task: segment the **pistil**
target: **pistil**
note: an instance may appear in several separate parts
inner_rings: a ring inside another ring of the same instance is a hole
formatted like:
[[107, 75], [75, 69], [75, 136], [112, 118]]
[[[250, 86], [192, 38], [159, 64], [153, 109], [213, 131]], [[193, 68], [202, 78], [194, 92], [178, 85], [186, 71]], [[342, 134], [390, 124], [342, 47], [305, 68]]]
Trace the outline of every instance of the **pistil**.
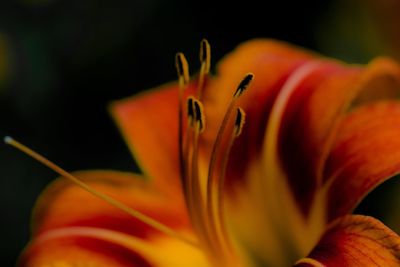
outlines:
[[180, 240], [193, 247], [199, 248], [199, 244], [195, 241], [177, 232], [165, 225], [138, 211], [133, 209], [113, 198], [96, 190], [85, 183], [78, 178], [74, 176], [60, 167], [43, 156], [17, 141], [12, 138], [8, 136], [4, 138], [4, 142], [9, 145], [10, 145], [24, 153], [56, 172], [61, 176], [67, 179], [84, 190], [115, 207], [120, 210], [128, 214], [142, 222], [154, 228], [167, 235]]

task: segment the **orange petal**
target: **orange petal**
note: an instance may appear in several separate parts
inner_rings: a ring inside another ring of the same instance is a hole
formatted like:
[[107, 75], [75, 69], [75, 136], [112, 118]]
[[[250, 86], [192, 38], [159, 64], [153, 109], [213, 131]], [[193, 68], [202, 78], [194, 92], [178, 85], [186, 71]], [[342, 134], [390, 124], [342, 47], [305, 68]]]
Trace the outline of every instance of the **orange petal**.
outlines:
[[[76, 226], [95, 227], [113, 230], [143, 238], [151, 236], [160, 232], [114, 207], [102, 200], [92, 195], [62, 178], [54, 182], [42, 193], [35, 207], [32, 218], [32, 231], [35, 236], [55, 228]], [[112, 171], [81, 171], [74, 174], [95, 189], [160, 222], [172, 228], [179, 230], [187, 230], [190, 228], [183, 204], [179, 202], [174, 202], [165, 195], [150, 187], [148, 182], [141, 177], [127, 173]]]
[[64, 227], [44, 232], [32, 241], [22, 255], [17, 266], [21, 267], [68, 266], [93, 266], [116, 267], [126, 267], [133, 266], [138, 267], [157, 266], [161, 267], [178, 266], [182, 267], [187, 266], [197, 266], [205, 267], [209, 266], [204, 255], [201, 251], [178, 240], [171, 239], [165, 236], [145, 241], [119, 232], [105, 229], [90, 227]]
[[[264, 150], [264, 163], [259, 184], [253, 185], [253, 191], [261, 195], [256, 202], [264, 202], [263, 209], [265, 214], [263, 229], [268, 228], [264, 225], [268, 224], [271, 232], [267, 234], [269, 240], [276, 234], [277, 243], [281, 243], [281, 252], [292, 248], [293, 252], [289, 257], [295, 257], [297, 253], [302, 255], [309, 246], [313, 245], [320, 232], [321, 224], [318, 220], [310, 223], [311, 227], [304, 223], [303, 214], [298, 210], [299, 206], [305, 209], [309, 207], [311, 198], [316, 188], [316, 179], [310, 173], [307, 168], [313, 166], [309, 161], [313, 158], [315, 151], [308, 151], [302, 145], [303, 140], [307, 146], [313, 140], [303, 139], [302, 132], [308, 130], [308, 120], [299, 125], [294, 117], [307, 115], [308, 109], [302, 110], [310, 102], [309, 98], [318, 90], [339, 88], [343, 90], [354, 77], [355, 69], [329, 61], [313, 60], [297, 68], [286, 80], [272, 108], [265, 135]], [[291, 160], [300, 159], [301, 162], [306, 161], [307, 166], [302, 166], [302, 173], [290, 172], [291, 168], [300, 166], [288, 166]], [[292, 153], [287, 159], [278, 146], [286, 146], [284, 140], [294, 145]], [[281, 253], [283, 260], [293, 260]], [[297, 140], [293, 137], [292, 132], [298, 133]], [[281, 170], [281, 164], [287, 169]], [[330, 113], [325, 110], [325, 115]], [[293, 191], [296, 198], [292, 197]], [[302, 149], [309, 153], [303, 153]], [[296, 129], [301, 127], [305, 129]], [[292, 128], [289, 126], [297, 126]]]
[[[308, 215], [317, 186], [323, 182], [322, 174], [325, 161], [333, 142], [337, 126], [351, 103], [360, 104], [376, 99], [395, 96], [399, 94], [400, 76], [400, 67], [392, 61], [387, 59], [376, 59], [365, 68], [339, 63], [310, 55], [307, 59], [286, 74], [278, 89], [278, 94], [270, 99], [273, 103], [254, 107], [255, 113], [266, 114], [266, 118], [260, 117], [252, 122], [252, 106], [262, 101], [265, 97], [253, 98], [249, 106], [250, 112], [241, 139], [244, 145], [239, 143], [239, 149], [234, 152], [231, 159], [237, 158], [228, 169], [228, 178], [239, 176], [244, 177], [250, 176], [252, 181], [258, 177], [264, 182], [254, 183], [251, 187], [252, 192], [264, 195], [253, 202], [262, 200], [265, 205], [257, 208], [266, 211], [266, 218], [261, 225], [264, 232], [268, 231], [267, 223], [271, 224], [272, 231], [263, 240], [271, 239], [274, 234], [279, 233], [276, 229], [286, 229], [282, 233], [288, 238], [286, 233], [290, 232], [289, 237], [297, 240], [302, 248], [314, 243], [313, 238], [319, 236], [319, 232], [324, 226], [323, 216], [324, 207], [319, 200], [314, 202], [313, 211], [307, 223], [298, 215], [297, 207], [301, 208], [301, 216]], [[257, 165], [257, 153], [253, 153], [263, 144], [264, 151], [263, 172], [255, 168], [247, 173], [247, 161]], [[287, 189], [287, 179], [290, 188], [295, 198], [293, 199]], [[246, 131], [252, 127], [256, 129], [246, 136]], [[304, 236], [308, 236], [309, 243], [303, 244]], [[265, 139], [258, 137], [258, 133], [265, 133]], [[307, 227], [313, 224], [317, 227]], [[231, 206], [238, 207], [237, 203]], [[283, 208], [286, 212], [282, 213]]]
[[400, 266], [400, 237], [379, 221], [371, 217], [356, 215], [350, 215], [339, 219], [333, 222], [323, 236], [317, 245], [307, 258], [302, 259], [297, 262], [295, 266], [302, 267], [312, 267], [361, 266]]
[[359, 108], [350, 113], [339, 126], [338, 135], [327, 163], [326, 176], [331, 184], [328, 194], [328, 219], [332, 220], [347, 213], [351, 212], [367, 193], [384, 181], [400, 172], [400, 141], [398, 137], [400, 136], [400, 102], [383, 102], [367, 105]]
[[179, 166], [178, 155], [178, 83], [173, 83], [138, 95], [133, 97], [114, 102], [110, 107], [111, 113], [122, 133], [124, 138], [135, 157], [146, 177], [154, 179], [156, 184], [167, 191], [171, 191], [176, 194], [180, 194]]
[[[289, 94], [282, 92], [277, 99], [274, 110], [280, 108], [282, 113], [277, 122], [272, 128], [279, 129], [279, 139], [275, 139], [274, 142], [279, 142], [279, 162], [283, 168], [296, 199], [303, 212], [307, 214], [314, 196], [315, 189], [323, 180], [323, 168], [337, 130], [337, 125], [351, 104], [358, 105], [373, 100], [398, 96], [400, 92], [400, 69], [398, 65], [389, 59], [380, 58], [375, 60], [364, 68], [323, 60], [321, 66], [317, 68], [296, 85]], [[265, 146], [272, 146], [268, 142]]]

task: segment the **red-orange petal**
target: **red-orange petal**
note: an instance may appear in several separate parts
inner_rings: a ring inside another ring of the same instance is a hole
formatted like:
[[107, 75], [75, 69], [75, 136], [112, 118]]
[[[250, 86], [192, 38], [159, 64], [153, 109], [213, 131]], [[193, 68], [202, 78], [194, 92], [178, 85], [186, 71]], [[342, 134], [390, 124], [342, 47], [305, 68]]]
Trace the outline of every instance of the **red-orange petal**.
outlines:
[[317, 67], [300, 82], [288, 97], [286, 105], [280, 121], [279, 145], [280, 161], [289, 181], [290, 186], [297, 202], [304, 213], [307, 213], [314, 195], [318, 182], [318, 169], [322, 159], [324, 150], [332, 129], [349, 98], [352, 92], [351, 88], [361, 72], [360, 68], [345, 65], [325, 60], [320, 62]]
[[95, 234], [97, 229], [70, 227], [51, 231], [41, 235], [30, 243], [29, 247], [24, 251], [16, 266], [23, 267], [62, 266], [99, 266], [122, 267], [127, 266], [142, 267], [148, 267], [153, 266], [139, 254], [120, 244], [106, 240], [99, 234]]
[[295, 266], [300, 267], [329, 267], [346, 266], [350, 267], [361, 266], [374, 266], [391, 267], [400, 266], [400, 237], [379, 221], [371, 217], [356, 215], [349, 215], [338, 219], [331, 224], [317, 245], [309, 255], [309, 256], [298, 261]]
[[124, 138], [145, 176], [153, 180], [156, 185], [166, 191], [173, 192], [176, 198], [181, 197], [180, 192], [178, 145], [178, 110], [179, 104], [178, 97], [179, 88], [177, 83], [171, 83], [159, 88], [148, 91], [133, 97], [113, 102], [110, 107], [110, 111], [122, 133]]
[[400, 172], [400, 103], [387, 101], [366, 105], [356, 109], [347, 116], [340, 124], [338, 130], [338, 134], [328, 161], [325, 175], [331, 184], [328, 193], [328, 220], [332, 220], [340, 216], [350, 213], [368, 192], [387, 179]]
[[279, 131], [280, 161], [289, 179], [289, 183], [302, 210], [306, 214], [313, 198], [315, 188], [323, 183], [323, 168], [337, 131], [337, 125], [351, 104], [358, 105], [375, 99], [393, 97], [400, 94], [400, 67], [393, 61], [383, 58], [378, 58], [365, 67], [348, 65], [322, 59], [319, 67], [301, 82], [297, 86], [287, 98], [283, 113], [280, 119]]
[[254, 80], [240, 99], [238, 104], [246, 113], [246, 123], [240, 136], [235, 142], [230, 157], [226, 179], [228, 189], [236, 188], [236, 186], [242, 187], [248, 177], [248, 164], [254, 162], [261, 153], [267, 121], [274, 102], [282, 86], [289, 76], [298, 68], [317, 56], [306, 50], [297, 48], [287, 43], [277, 41], [260, 39], [250, 41], [242, 44], [224, 58], [218, 65], [218, 76], [211, 81], [205, 92], [205, 103], [206, 119], [208, 119], [207, 129], [204, 140], [213, 140], [226, 110], [228, 104], [238, 84], [245, 74], [250, 72], [254, 74]]
[[190, 266], [196, 266], [207, 267], [209, 265], [202, 251], [183, 243], [179, 240], [175, 240], [165, 236], [149, 240], [144, 240], [133, 237], [120, 232], [105, 229], [90, 227], [63, 227], [44, 232], [31, 242], [22, 254], [17, 265], [19, 267], [36, 267], [55, 266], [59, 267], [68, 266], [91, 266], [114, 267], [148, 267], [152, 266], [163, 267], [175, 266], [179, 267]]
[[[32, 218], [32, 231], [34, 237], [50, 230], [62, 227], [82, 226], [89, 227], [94, 227], [118, 231], [142, 238], [146, 238], [151, 236], [160, 234], [158, 231], [98, 198], [81, 189], [63, 178], [59, 178], [48, 187], [39, 198], [34, 210]], [[181, 202], [175, 202], [168, 198], [168, 196], [158, 191], [151, 186], [149, 182], [136, 175], [128, 173], [113, 171], [83, 171], [73, 173], [93, 188], [160, 222], [172, 228], [179, 230], [186, 230], [190, 229], [189, 222], [185, 212], [185, 208]]]

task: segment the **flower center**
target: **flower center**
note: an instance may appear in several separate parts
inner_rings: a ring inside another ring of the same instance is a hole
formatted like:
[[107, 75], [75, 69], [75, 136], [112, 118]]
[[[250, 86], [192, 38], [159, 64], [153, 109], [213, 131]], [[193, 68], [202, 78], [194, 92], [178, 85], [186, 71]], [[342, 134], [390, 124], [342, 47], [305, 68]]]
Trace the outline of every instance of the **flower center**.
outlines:
[[[182, 52], [176, 55], [176, 63], [179, 85], [179, 132], [178, 137], [181, 181], [188, 211], [194, 229], [198, 237], [200, 244], [212, 259], [226, 259], [231, 257], [226, 255], [232, 255], [232, 243], [225, 223], [223, 198], [225, 173], [231, 148], [235, 140], [240, 134], [245, 121], [245, 112], [237, 105], [237, 101], [255, 77], [252, 73], [247, 74], [239, 84], [231, 99], [220, 125], [212, 148], [205, 182], [202, 181], [199, 172], [199, 138], [206, 128], [206, 121], [202, 100], [203, 91], [210, 68], [210, 45], [206, 40], [202, 40], [200, 47], [200, 61], [201, 65], [196, 93], [197, 97], [189, 96], [186, 100], [182, 99], [189, 82], [188, 64]], [[185, 128], [183, 110], [186, 106], [186, 117], [187, 125]], [[236, 108], [236, 117], [231, 121], [232, 114]]]

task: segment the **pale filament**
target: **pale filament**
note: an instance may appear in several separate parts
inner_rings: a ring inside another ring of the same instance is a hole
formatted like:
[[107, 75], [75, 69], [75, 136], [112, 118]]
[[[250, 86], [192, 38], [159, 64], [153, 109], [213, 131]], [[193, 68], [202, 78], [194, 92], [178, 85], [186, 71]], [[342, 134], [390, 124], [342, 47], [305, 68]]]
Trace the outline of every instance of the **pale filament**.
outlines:
[[8, 136], [3, 139], [5, 143], [12, 146], [36, 160], [54, 171], [63, 177], [69, 180], [76, 185], [85, 190], [91, 194], [103, 200], [113, 206], [121, 210], [135, 218], [167, 235], [180, 240], [194, 247], [198, 248], [199, 246], [197, 242], [175, 231], [167, 226], [152, 218], [138, 211], [133, 209], [113, 198], [93, 188], [60, 167], [46, 158], [19, 142]]

